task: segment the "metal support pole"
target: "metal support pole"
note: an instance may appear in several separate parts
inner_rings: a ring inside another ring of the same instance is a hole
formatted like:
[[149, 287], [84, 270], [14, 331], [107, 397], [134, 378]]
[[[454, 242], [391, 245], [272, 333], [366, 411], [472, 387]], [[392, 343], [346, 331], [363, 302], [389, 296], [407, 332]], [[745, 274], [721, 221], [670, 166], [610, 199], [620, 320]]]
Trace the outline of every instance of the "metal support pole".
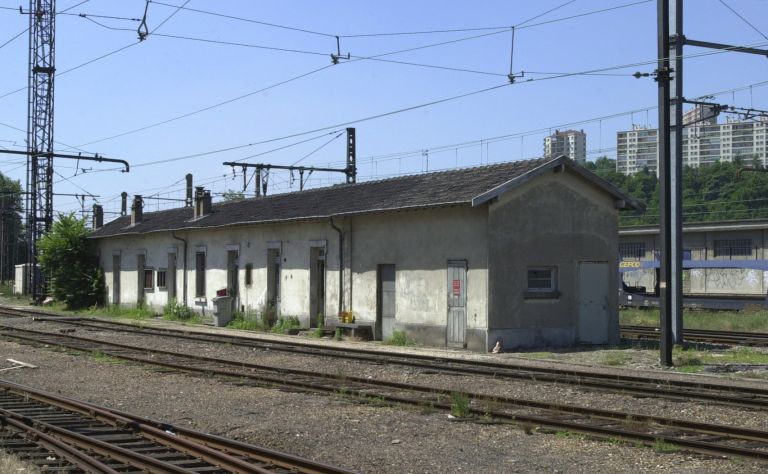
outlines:
[[671, 330], [673, 342], [679, 344], [683, 342], [683, 302], [682, 279], [683, 272], [682, 261], [683, 253], [682, 216], [683, 212], [682, 199], [682, 170], [683, 132], [682, 111], [684, 98], [683, 93], [683, 47], [684, 43], [683, 28], [683, 0], [672, 0], [670, 4], [669, 17], [669, 33], [674, 35], [675, 41], [671, 43], [668, 52], [672, 69], [669, 86], [671, 97], [669, 104], [669, 118], [670, 138], [669, 136], [670, 197], [669, 203], [671, 242], [670, 248], [671, 258], [671, 268], [668, 281], [669, 286]]
[[670, 210], [671, 205], [672, 189], [670, 154], [670, 111], [669, 107], [670, 91], [670, 63], [668, 55], [670, 50], [669, 31], [669, 0], [657, 0], [657, 40], [658, 62], [656, 78], [658, 85], [658, 122], [659, 172], [660, 194], [659, 199], [660, 221], [660, 275], [659, 279], [660, 307], [660, 363], [665, 366], [672, 366], [672, 337], [671, 325], [672, 303], [670, 281], [672, 266], [671, 250], [672, 246], [672, 216]]

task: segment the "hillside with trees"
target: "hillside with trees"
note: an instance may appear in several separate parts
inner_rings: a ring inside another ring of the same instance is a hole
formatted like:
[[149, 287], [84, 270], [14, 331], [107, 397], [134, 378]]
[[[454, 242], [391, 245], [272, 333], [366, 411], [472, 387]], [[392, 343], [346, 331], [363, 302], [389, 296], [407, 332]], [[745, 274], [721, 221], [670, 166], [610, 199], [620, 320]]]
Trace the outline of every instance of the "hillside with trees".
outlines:
[[[744, 172], [738, 177], [738, 171], [748, 165], [741, 161], [730, 163], [725, 162], [695, 168], [686, 166], [683, 171], [683, 222], [700, 222], [768, 218], [768, 173], [758, 172]], [[586, 167], [632, 196], [647, 204], [646, 214], [640, 215], [634, 212], [621, 212], [620, 217], [620, 226], [648, 224], [659, 224], [659, 185], [657, 177], [646, 169], [633, 175], [627, 176], [616, 172], [616, 161], [602, 156], [593, 162], [587, 162]], [[756, 167], [752, 162], [749, 166]]]

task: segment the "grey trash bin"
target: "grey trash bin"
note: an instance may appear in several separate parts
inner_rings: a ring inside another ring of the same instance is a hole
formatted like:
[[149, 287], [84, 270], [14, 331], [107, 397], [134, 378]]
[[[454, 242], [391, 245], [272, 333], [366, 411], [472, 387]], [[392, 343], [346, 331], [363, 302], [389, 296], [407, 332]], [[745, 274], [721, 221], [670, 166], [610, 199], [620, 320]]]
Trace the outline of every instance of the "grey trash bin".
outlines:
[[232, 297], [228, 296], [221, 296], [219, 297], [214, 297], [212, 301], [214, 305], [213, 322], [216, 327], [224, 327], [232, 320], [232, 305], [231, 307]]

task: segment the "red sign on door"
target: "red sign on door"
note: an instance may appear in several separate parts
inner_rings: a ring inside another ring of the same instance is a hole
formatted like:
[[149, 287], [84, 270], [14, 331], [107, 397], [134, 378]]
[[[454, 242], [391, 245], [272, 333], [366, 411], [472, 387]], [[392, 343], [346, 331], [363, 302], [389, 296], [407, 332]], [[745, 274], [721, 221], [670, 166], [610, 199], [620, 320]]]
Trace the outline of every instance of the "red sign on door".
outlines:
[[456, 279], [455, 278], [452, 282], [452, 291], [454, 296], [460, 296], [461, 290], [461, 281]]

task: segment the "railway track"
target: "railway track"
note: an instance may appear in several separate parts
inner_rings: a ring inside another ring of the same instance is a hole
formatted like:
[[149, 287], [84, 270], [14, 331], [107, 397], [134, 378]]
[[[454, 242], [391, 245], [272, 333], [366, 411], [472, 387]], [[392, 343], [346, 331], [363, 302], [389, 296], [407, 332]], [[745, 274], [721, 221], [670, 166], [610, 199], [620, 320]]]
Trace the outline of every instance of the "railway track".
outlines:
[[[144, 347], [113, 343], [83, 337], [4, 326], [0, 335], [28, 343], [57, 346], [190, 373], [222, 377], [234, 383], [272, 388], [277, 387], [313, 393], [330, 393], [343, 396], [355, 401], [420, 406], [446, 410], [453, 409], [451, 399], [457, 395], [441, 388], [324, 373], [269, 367], [253, 364], [152, 349]], [[702, 423], [623, 412], [497, 396], [469, 392], [460, 395], [470, 401], [465, 413], [475, 416], [533, 426], [555, 431], [565, 430], [597, 437], [621, 439], [652, 446], [661, 442], [704, 453], [768, 459], [768, 431]]]
[[[725, 344], [755, 346], [768, 346], [768, 333], [743, 332], [731, 331], [721, 331], [694, 329], [683, 329], [683, 336], [686, 341], [707, 342]], [[659, 328], [652, 326], [621, 326], [621, 337], [631, 339], [659, 339]]]
[[182, 428], [94, 405], [62, 397], [10, 382], [0, 380], [0, 447], [47, 470], [62, 472], [127, 473], [284, 473], [330, 474], [351, 472], [294, 456], [227, 439]]
[[762, 409], [768, 409], [768, 389], [752, 388], [733, 385], [710, 383], [698, 380], [671, 380], [663, 378], [625, 374], [619, 375], [551, 367], [547, 368], [483, 361], [472, 361], [415, 354], [394, 354], [390, 352], [353, 348], [344, 348], [224, 335], [195, 333], [176, 330], [144, 327], [110, 321], [74, 318], [38, 318], [38, 320], [91, 329], [114, 330], [152, 336], [167, 337], [210, 343], [232, 345], [272, 351], [282, 351], [304, 355], [337, 358], [374, 364], [399, 365], [418, 368], [432, 372], [487, 376], [499, 379], [522, 380], [561, 384], [569, 384], [589, 389], [646, 397], [659, 397], [677, 400], [695, 400], [732, 406]]

